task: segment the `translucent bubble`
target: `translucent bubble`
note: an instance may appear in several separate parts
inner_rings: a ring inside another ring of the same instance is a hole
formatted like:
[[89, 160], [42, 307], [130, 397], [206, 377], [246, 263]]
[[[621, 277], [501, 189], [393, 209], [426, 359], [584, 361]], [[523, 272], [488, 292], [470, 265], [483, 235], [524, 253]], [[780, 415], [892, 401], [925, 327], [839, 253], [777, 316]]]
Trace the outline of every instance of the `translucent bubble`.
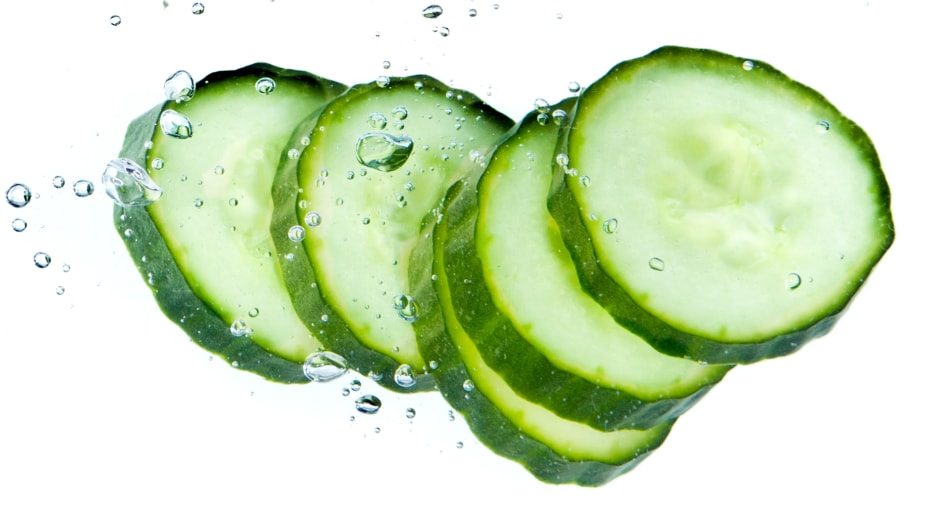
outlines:
[[230, 329], [230, 333], [235, 337], [246, 337], [252, 335], [253, 331], [251, 327], [242, 319], [237, 319], [232, 322]]
[[70, 271], [71, 270], [71, 266], [68, 264], [63, 264], [62, 267], [62, 271], [65, 273]]
[[391, 82], [391, 81], [390, 77], [382, 75], [384, 76], [381, 76], [377, 77], [376, 82], [377, 86], [381, 88], [385, 88], [389, 86]]
[[162, 132], [166, 135], [174, 138], [183, 139], [190, 138], [193, 133], [193, 126], [189, 118], [178, 112], [170, 109], [161, 112], [159, 122]]
[[256, 318], [260, 313], [259, 309], [255, 307], [252, 307], [248, 312], [248, 316], [252, 318]]
[[560, 168], [565, 169], [569, 166], [569, 156], [565, 153], [558, 153], [555, 158], [555, 162]]
[[294, 160], [299, 159], [300, 155], [300, 151], [296, 148], [292, 148], [287, 151], [287, 155], [288, 159]]
[[816, 131], [819, 133], [827, 133], [831, 128], [831, 123], [826, 120], [819, 120], [816, 124]]
[[194, 3], [192, 6], [192, 13], [195, 15], [199, 15], [204, 13], [205, 9], [205, 8], [204, 4], [199, 2], [200, 3]]
[[578, 82], [574, 81], [572, 81], [568, 83], [568, 91], [573, 94], [578, 94], [581, 90], [581, 86]]
[[651, 269], [657, 271], [663, 271], [665, 268], [665, 263], [662, 259], [657, 257], [653, 257], [648, 260], [648, 264]]
[[463, 390], [467, 392], [471, 392], [475, 390], [475, 385], [473, 381], [469, 379], [465, 379], [462, 384], [462, 386]]
[[789, 273], [786, 277], [786, 282], [785, 280], [786, 287], [790, 290], [794, 290], [801, 286], [802, 280], [799, 274], [795, 273]]
[[433, 360], [431, 360], [430, 362], [429, 360], [428, 366], [430, 370], [437, 370], [439, 365], [437, 361]]
[[399, 294], [393, 298], [393, 307], [401, 318], [409, 322], [413, 322], [419, 317], [419, 308], [417, 303], [411, 296], [404, 294]]
[[195, 91], [195, 84], [192, 76], [186, 71], [182, 70], [178, 70], [168, 77], [164, 84], [164, 93], [167, 100], [172, 100], [178, 103], [190, 100], [193, 96]]
[[406, 388], [413, 387], [416, 383], [415, 373], [411, 366], [407, 364], [401, 364], [396, 369], [394, 373], [394, 381], [398, 386]]
[[118, 205], [125, 207], [148, 205], [159, 199], [164, 191], [148, 175], [146, 170], [133, 161], [126, 158], [120, 158], [109, 161], [102, 175], [102, 182], [106, 190], [107, 195]]
[[92, 195], [94, 192], [94, 187], [93, 183], [87, 180], [78, 180], [74, 183], [73, 188], [74, 194], [79, 197], [86, 197]]
[[193, 206], [197, 208], [201, 208], [202, 207], [204, 203], [203, 199], [199, 197], [200, 198], [195, 198], [193, 201]]
[[371, 127], [380, 130], [385, 129], [387, 125], [387, 119], [385, 115], [381, 113], [375, 112], [369, 115], [368, 122]]
[[406, 409], [405, 414], [408, 419], [412, 419], [417, 416], [416, 415], [416, 411], [414, 408], [410, 407]]
[[579, 178], [579, 183], [581, 187], [585, 188], [589, 187], [591, 183], [591, 179], [589, 176], [585, 175]]
[[318, 213], [310, 211], [306, 214], [304, 218], [305, 224], [310, 227], [314, 227], [319, 226], [322, 222], [322, 217]]
[[476, 17], [477, 15], [477, 10], [473, 8], [470, 8], [468, 12], [469, 17]]
[[55, 291], [57, 295], [63, 295], [65, 291], [65, 288], [62, 286], [57, 286], [56, 290]]
[[534, 101], [533, 106], [535, 112], [547, 114], [551, 111], [550, 103], [540, 97]]
[[561, 109], [557, 109], [553, 111], [551, 116], [554, 121], [555, 125], [560, 126], [564, 124], [567, 120], [568, 116], [567, 112]]
[[116, 15], [112, 15], [109, 20], [109, 21], [112, 26], [116, 26], [120, 25], [122, 21], [120, 16]]
[[51, 257], [47, 253], [43, 252], [38, 252], [33, 256], [34, 263], [37, 267], [42, 268], [47, 268], [51, 263]]
[[228, 200], [228, 205], [232, 207], [236, 207], [239, 203], [239, 199], [233, 197]]
[[606, 220], [603, 224], [603, 228], [606, 233], [611, 234], [615, 233], [617, 229], [618, 225], [618, 220], [615, 218]]
[[461, 449], [464, 447], [464, 443], [462, 441], [458, 441], [457, 443], [456, 441], [456, 447], [457, 449]]
[[288, 238], [292, 241], [297, 242], [301, 242], [305, 237], [306, 232], [305, 228], [299, 225], [295, 225], [290, 227], [288, 231]]
[[433, 30], [443, 37], [447, 37], [450, 33], [450, 29], [447, 27], [443, 26], [441, 27], [437, 27]]
[[390, 172], [398, 169], [403, 166], [408, 159], [413, 149], [413, 142], [410, 137], [402, 136], [395, 136], [380, 132], [371, 132], [360, 136], [357, 141], [357, 157], [359, 162], [366, 167], [385, 172]]
[[357, 379], [355, 379], [351, 381], [350, 385], [350, 389], [355, 392], [360, 390], [362, 385], [361, 381]]
[[749, 60], [745, 60], [744, 62], [743, 60], [742, 66], [743, 70], [748, 71], [750, 71], [754, 69], [755, 65], [753, 61]]
[[408, 116], [409, 111], [407, 107], [403, 106], [397, 106], [393, 108], [391, 113], [394, 118], [398, 120], [405, 120]]
[[217, 175], [223, 175], [225, 170], [225, 168], [224, 167], [220, 165], [216, 165], [214, 169], [214, 173]]
[[264, 77], [257, 80], [255, 84], [255, 89], [259, 94], [266, 95], [270, 95], [276, 88], [276, 83], [272, 78]]
[[16, 232], [21, 232], [27, 229], [27, 222], [21, 218], [17, 218], [12, 221], [12, 229]]
[[65, 179], [61, 176], [55, 176], [52, 181], [52, 183], [53, 187], [59, 189], [59, 188], [63, 188], [65, 185]]
[[346, 373], [348, 369], [348, 365], [345, 359], [341, 356], [335, 353], [328, 351], [322, 351], [311, 354], [307, 357], [303, 365], [303, 372], [307, 378], [314, 382], [325, 382], [330, 381], [339, 377]]
[[387, 60], [384, 60], [382, 63], [382, 68], [385, 69], [389, 69], [391, 66], [391, 62]]
[[382, 404], [381, 400], [376, 395], [364, 395], [355, 401], [356, 408], [360, 413], [369, 414], [374, 414], [378, 412]]
[[152, 161], [150, 166], [155, 170], [160, 170], [165, 167], [164, 166], [165, 162], [162, 158], [154, 158]]
[[443, 14], [443, 8], [438, 5], [430, 5], [422, 10], [422, 14], [424, 18], [431, 19], [439, 18], [438, 17]]
[[9, 187], [6, 192], [6, 198], [8, 203], [12, 206], [18, 208], [24, 207], [29, 203], [32, 198], [32, 192], [25, 184], [17, 183]]

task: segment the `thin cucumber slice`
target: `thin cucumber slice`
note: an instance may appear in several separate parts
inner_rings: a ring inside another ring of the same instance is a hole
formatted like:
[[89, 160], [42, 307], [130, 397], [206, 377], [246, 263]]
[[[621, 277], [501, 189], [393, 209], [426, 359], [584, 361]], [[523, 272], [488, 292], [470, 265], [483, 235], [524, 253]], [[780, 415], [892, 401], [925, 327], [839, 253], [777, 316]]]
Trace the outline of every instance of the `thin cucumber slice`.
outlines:
[[[441, 280], [450, 296], [443, 300], [443, 310], [450, 311], [489, 367], [524, 398], [566, 419], [574, 420], [602, 430], [651, 427], [682, 413], [728, 372], [729, 366], [708, 366], [659, 353], [640, 337], [617, 324], [606, 310], [584, 292], [546, 203], [554, 169], [560, 171], [555, 154], [559, 128], [555, 123], [539, 124], [536, 111], [531, 113], [502, 141], [477, 184], [467, 184], [446, 209], [442, 225], [447, 229], [434, 244], [443, 260], [446, 278]], [[573, 99], [556, 107], [562, 110], [573, 110]]]
[[[179, 103], [170, 101], [144, 115], [131, 124], [122, 155], [147, 167], [150, 177], [165, 190], [161, 198], [147, 207], [115, 207], [116, 224], [161, 306], [197, 343], [241, 369], [249, 370], [270, 379], [286, 382], [306, 382], [301, 365], [308, 355], [325, 347], [297, 316], [276, 260], [276, 251], [268, 233], [272, 208], [270, 186], [290, 131], [308, 114], [345, 90], [343, 85], [302, 72], [281, 69], [265, 64], [256, 64], [238, 70], [214, 73], [199, 83], [191, 100]], [[179, 128], [169, 129], [166, 111], [175, 111]], [[181, 117], [191, 123], [190, 133]], [[271, 87], [262, 91], [260, 81]]]
[[[412, 323], [418, 316], [418, 306], [409, 287], [410, 252], [423, 237], [423, 226], [452, 183], [484, 167], [484, 157], [513, 122], [467, 92], [452, 89], [429, 77], [415, 76], [354, 86], [313, 118], [312, 130], [296, 161], [296, 207], [292, 209], [305, 232], [295, 250], [286, 242], [279, 248], [304, 252], [304, 258], [294, 252], [294, 263], [308, 260], [313, 270], [309, 275], [296, 264], [292, 293], [297, 300], [297, 309], [315, 327], [342, 322], [351, 332], [325, 332], [334, 350], [346, 346], [350, 335], [381, 356], [371, 371], [387, 377], [398, 364], [408, 365], [417, 373], [425, 369]], [[288, 195], [294, 181], [285, 174], [294, 166], [281, 167], [281, 187], [274, 189]], [[274, 236], [283, 233], [275, 227]]]
[[564, 186], [554, 192], [550, 206], [575, 256], [578, 270], [593, 294], [622, 322], [667, 353], [711, 363], [749, 362], [791, 353], [806, 341], [827, 332], [893, 240], [894, 230], [889, 208], [889, 191], [874, 149], [866, 134], [815, 91], [794, 81], [767, 64], [707, 50], [667, 47], [617, 66], [583, 93], [567, 139], [570, 163], [578, 175], [564, 178]]
[[[416, 325], [419, 330], [421, 350], [430, 362], [441, 393], [452, 406], [465, 417], [474, 434], [491, 450], [522, 465], [540, 480], [553, 483], [574, 483], [585, 486], [601, 485], [635, 467], [665, 440], [676, 420], [668, 420], [648, 430], [622, 430], [604, 432], [583, 424], [561, 418], [543, 406], [523, 398], [487, 363], [451, 310], [440, 311], [440, 302], [448, 307], [452, 302], [443, 260], [437, 248], [434, 259], [431, 242], [415, 249], [415, 264], [431, 266], [413, 270], [413, 284], [422, 311]], [[447, 232], [447, 220], [436, 227], [436, 241], [445, 240], [437, 235]], [[452, 189], [461, 189], [462, 181]]]

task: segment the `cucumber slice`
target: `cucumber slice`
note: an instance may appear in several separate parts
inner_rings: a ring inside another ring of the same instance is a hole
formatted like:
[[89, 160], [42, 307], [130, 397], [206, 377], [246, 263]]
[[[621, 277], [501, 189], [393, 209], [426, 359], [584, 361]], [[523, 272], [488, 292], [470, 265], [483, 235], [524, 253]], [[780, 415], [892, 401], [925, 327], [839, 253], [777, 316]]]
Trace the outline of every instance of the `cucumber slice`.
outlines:
[[[354, 86], [311, 119], [307, 145], [301, 145], [298, 159], [281, 167], [275, 194], [278, 201], [295, 202], [278, 210], [280, 225], [274, 223], [274, 237], [287, 236], [286, 224], [301, 224], [306, 232], [299, 243], [278, 238], [280, 251], [295, 258], [283, 264], [294, 281], [290, 286], [298, 311], [315, 328], [320, 328], [332, 349], [353, 349], [352, 335], [364, 346], [380, 354], [375, 361], [360, 361], [378, 378], [390, 377], [400, 364], [409, 365], [416, 373], [425, 369], [412, 324], [419, 312], [409, 285], [410, 252], [423, 237], [423, 226], [451, 183], [484, 167], [484, 156], [513, 122], [467, 92], [454, 90], [427, 76], [413, 76]], [[308, 259], [313, 271], [306, 271], [297, 259]], [[286, 217], [295, 214], [296, 223]]]
[[554, 192], [550, 205], [589, 290], [622, 323], [647, 338], [662, 352], [712, 363], [749, 362], [790, 353], [805, 342], [828, 331], [893, 240], [894, 230], [889, 208], [889, 191], [874, 149], [867, 135], [814, 90], [794, 81], [767, 64], [707, 50], [664, 47], [644, 57], [619, 64], [583, 93], [567, 139], [570, 164], [579, 175], [564, 178], [564, 186]]
[[[523, 398], [486, 361], [451, 310], [440, 310], [440, 301], [445, 308], [452, 304], [441, 248], [434, 249], [429, 241], [416, 248], [413, 254], [414, 264], [423, 266], [413, 270], [413, 288], [421, 309], [417, 325], [422, 353], [429, 359], [441, 393], [456, 410], [465, 416], [473, 432], [485, 446], [502, 456], [518, 462], [540, 480], [553, 483], [574, 483], [586, 486], [595, 486], [603, 484], [635, 467], [666, 439], [675, 420], [668, 420], [648, 430], [630, 429], [604, 432], [583, 424], [561, 418], [543, 406]], [[445, 219], [435, 228], [435, 242], [444, 241], [449, 222]], [[450, 190], [449, 202], [459, 193], [465, 181], [461, 181]]]
[[[268, 233], [272, 209], [270, 186], [290, 132], [308, 114], [345, 90], [343, 85], [305, 73], [257, 63], [237, 70], [213, 73], [199, 83], [191, 100], [179, 103], [169, 101], [139, 118], [131, 124], [122, 155], [147, 167], [151, 178], [165, 190], [162, 198], [146, 207], [115, 207], [115, 223], [163, 310], [200, 345], [236, 366], [282, 382], [306, 382], [301, 365], [310, 353], [325, 347], [296, 315], [276, 259], [276, 251]], [[172, 131], [177, 137], [163, 133], [160, 113], [172, 110], [191, 121], [191, 134], [180, 128]]]
[[[548, 213], [546, 203], [554, 169], [559, 127], [555, 123], [539, 124], [536, 111], [531, 113], [500, 143], [478, 183], [467, 184], [445, 212], [443, 226], [447, 229], [434, 244], [443, 258], [446, 277], [442, 281], [450, 296], [443, 301], [443, 310], [451, 312], [490, 368], [523, 397], [562, 417], [603, 430], [647, 428], [683, 413], [729, 370], [729, 366], [706, 366], [660, 353], [639, 337], [615, 323], [609, 313], [584, 293], [554, 220]], [[555, 107], [572, 111], [574, 99]]]

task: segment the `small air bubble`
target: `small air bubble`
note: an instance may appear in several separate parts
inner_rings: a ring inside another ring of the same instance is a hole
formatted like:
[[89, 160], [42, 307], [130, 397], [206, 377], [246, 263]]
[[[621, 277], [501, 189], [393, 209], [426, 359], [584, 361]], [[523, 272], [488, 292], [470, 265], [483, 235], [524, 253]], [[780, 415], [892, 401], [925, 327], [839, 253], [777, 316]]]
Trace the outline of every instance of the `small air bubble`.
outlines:
[[256, 318], [260, 313], [259, 309], [256, 307], [252, 307], [248, 312], [248, 316], [252, 318]]
[[394, 297], [392, 301], [392, 306], [400, 317], [408, 322], [412, 322], [416, 321], [419, 315], [419, 308], [417, 302], [412, 298], [414, 297], [405, 294], [401, 294]]
[[367, 225], [370, 224], [371, 220], [369, 217], [364, 217], [361, 222], [362, 222], [363, 225]]
[[309, 355], [305, 360], [303, 367], [303, 372], [306, 377], [314, 382], [325, 382], [330, 381], [339, 377], [346, 373], [348, 366], [346, 360], [341, 356], [335, 353], [327, 351], [321, 351]]
[[825, 120], [819, 120], [816, 124], [816, 131], [819, 133], [826, 133], [831, 130], [831, 125], [829, 121]]
[[753, 61], [749, 60], [745, 60], [742, 64], [742, 68], [746, 71], [750, 71], [754, 69], [755, 65]]
[[533, 103], [533, 107], [536, 112], [546, 114], [550, 112], [551, 108], [549, 102], [541, 98], [537, 98]]
[[462, 386], [463, 390], [467, 392], [471, 392], [475, 390], [475, 385], [473, 381], [469, 379], [465, 379], [462, 384]]
[[255, 84], [255, 88], [258, 93], [262, 95], [268, 95], [272, 93], [276, 88], [276, 82], [272, 78], [264, 77], [257, 80]]
[[165, 167], [164, 166], [165, 162], [162, 158], [157, 158], [153, 159], [150, 165], [154, 170], [160, 170]]
[[306, 231], [304, 227], [299, 225], [295, 225], [290, 227], [288, 231], [288, 237], [291, 241], [295, 242], [299, 242], [303, 241], [305, 237]]
[[161, 113], [159, 120], [160, 128], [165, 135], [175, 138], [182, 139], [186, 139], [191, 137], [193, 133], [193, 126], [189, 118], [174, 110], [168, 109]]
[[110, 24], [113, 26], [118, 26], [120, 25], [122, 21], [120, 16], [116, 15], [112, 15], [109, 20]]
[[195, 15], [200, 15], [204, 13], [205, 9], [205, 7], [203, 3], [194, 3], [192, 6], [192, 13]]
[[439, 365], [437, 361], [433, 360], [431, 360], [430, 362], [429, 360], [428, 366], [430, 370], [437, 370]]
[[38, 252], [33, 256], [34, 263], [37, 267], [42, 268], [47, 268], [51, 263], [51, 257], [47, 253], [43, 252]]
[[350, 386], [350, 390], [356, 392], [354, 391], [358, 391], [361, 389], [362, 385], [361, 381], [357, 379], [355, 379], [351, 381]]
[[131, 160], [125, 158], [113, 159], [108, 163], [102, 175], [102, 180], [106, 193], [114, 202], [123, 207], [140, 206], [151, 204], [160, 198], [163, 191], [148, 175], [146, 170]]
[[389, 69], [391, 66], [391, 62], [387, 60], [384, 60], [382, 63], [382, 68], [385, 69]]
[[555, 158], [556, 164], [561, 168], [565, 170], [568, 168], [569, 162], [569, 156], [564, 153], [558, 153]]
[[579, 83], [575, 81], [572, 81], [568, 83], [568, 91], [573, 94], [577, 94], [581, 91], [581, 87]]
[[315, 227], [320, 225], [322, 221], [322, 217], [318, 213], [314, 212], [308, 212], [305, 216], [304, 221], [307, 226], [311, 227]]
[[65, 264], [65, 262], [62, 266], [62, 270], [64, 273], [68, 273], [71, 269], [71, 267], [69, 264]]
[[52, 181], [52, 183], [53, 187], [59, 189], [64, 187], [65, 185], [65, 179], [61, 176], [55, 176]]
[[79, 197], [88, 197], [94, 193], [94, 187], [93, 183], [87, 180], [79, 180], [74, 183], [73, 188], [74, 194]]
[[568, 116], [567, 112], [561, 109], [555, 109], [552, 114], [552, 118], [554, 121], [555, 125], [562, 126], [566, 121]]
[[589, 176], [585, 175], [579, 178], [579, 183], [581, 187], [586, 188], [590, 186], [591, 182], [591, 180]]
[[202, 198], [195, 198], [193, 202], [194, 207], [199, 208], [200, 208], [203, 206], [204, 202]]
[[179, 70], [169, 76], [164, 83], [164, 92], [166, 99], [179, 103], [187, 101], [193, 97], [195, 89], [195, 84], [192, 76], [187, 71]]
[[379, 88], [386, 88], [390, 85], [391, 81], [390, 77], [384, 75], [382, 75], [378, 77], [377, 76], [376, 83]]
[[388, 123], [385, 115], [378, 112], [374, 112], [369, 115], [368, 122], [372, 128], [379, 130], [385, 129]]
[[25, 184], [16, 183], [9, 187], [6, 193], [7, 202], [12, 206], [16, 208], [21, 208], [26, 206], [31, 200], [33, 195], [30, 189]]
[[802, 280], [799, 274], [795, 273], [789, 273], [786, 277], [785, 283], [787, 288], [790, 290], [794, 290], [801, 286]]
[[399, 387], [408, 388], [414, 386], [416, 383], [415, 373], [410, 364], [401, 364], [396, 369], [394, 373], [394, 381]]
[[550, 118], [549, 114], [543, 113], [539, 113], [536, 118], [538, 124], [543, 126], [547, 124]]
[[237, 206], [239, 202], [237, 198], [236, 198], [233, 197], [228, 200], [228, 205], [232, 207], [236, 207]]
[[657, 257], [653, 257], [648, 260], [648, 264], [651, 269], [657, 271], [663, 271], [665, 268], [665, 263], [662, 259]]
[[27, 222], [21, 218], [17, 218], [12, 221], [12, 229], [16, 232], [21, 232], [27, 229]]
[[288, 159], [294, 160], [299, 159], [300, 155], [300, 151], [299, 150], [295, 148], [290, 148], [287, 153]]
[[458, 441], [457, 443], [456, 441], [456, 447], [457, 449], [461, 449], [464, 447], [464, 443], [462, 441]]
[[444, 27], [437, 27], [437, 28], [433, 30], [443, 37], [448, 37], [450, 34], [450, 30], [448, 27], [442, 26]]
[[477, 15], [477, 10], [473, 8], [470, 8], [468, 12], [469, 17], [476, 17]]
[[57, 295], [63, 295], [65, 291], [65, 288], [62, 286], [57, 286], [56, 290], [55, 291]]
[[364, 395], [355, 401], [356, 408], [360, 413], [369, 414], [374, 414], [378, 412], [382, 404], [381, 400], [376, 395]]
[[411, 419], [415, 418], [416, 416], [416, 411], [414, 408], [408, 407], [405, 412], [406, 418]]
[[603, 228], [606, 233], [611, 234], [615, 233], [617, 229], [618, 225], [618, 221], [615, 217], [607, 220], [603, 224]]
[[422, 16], [428, 19], [433, 19], [437, 18], [443, 14], [443, 8], [439, 5], [430, 5], [422, 10]]
[[253, 331], [249, 325], [242, 319], [237, 319], [232, 322], [230, 329], [230, 333], [235, 337], [246, 337], [252, 335]]
[[408, 116], [409, 111], [407, 107], [403, 106], [397, 106], [393, 108], [391, 113], [394, 118], [398, 120], [405, 120]]

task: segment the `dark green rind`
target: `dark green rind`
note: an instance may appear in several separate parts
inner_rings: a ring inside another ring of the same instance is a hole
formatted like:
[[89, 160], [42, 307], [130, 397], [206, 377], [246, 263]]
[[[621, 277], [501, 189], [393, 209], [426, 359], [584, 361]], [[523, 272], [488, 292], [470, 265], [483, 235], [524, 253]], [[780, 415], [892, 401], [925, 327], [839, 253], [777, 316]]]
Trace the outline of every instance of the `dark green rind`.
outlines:
[[[145, 207], [123, 207], [116, 205], [114, 209], [114, 223], [138, 270], [149, 286], [158, 304], [167, 317], [181, 327], [196, 344], [232, 364], [235, 368], [252, 372], [268, 380], [285, 383], [305, 383], [310, 381], [303, 373], [301, 363], [282, 358], [267, 351], [248, 338], [236, 338], [230, 332], [231, 323], [224, 320], [192, 291]], [[197, 91], [207, 84], [230, 78], [251, 75], [275, 77], [300, 80], [313, 86], [326, 87], [328, 93], [342, 93], [343, 85], [299, 71], [282, 69], [261, 62], [237, 70], [217, 72], [209, 75], [196, 86]], [[155, 133], [159, 115], [167, 103], [162, 103], [133, 121], [128, 130], [119, 156], [131, 159], [142, 166], [146, 166], [147, 144]]]
[[[438, 364], [432, 372], [436, 379], [440, 392], [450, 405], [465, 417], [473, 433], [484, 445], [497, 454], [518, 463], [543, 482], [560, 484], [571, 483], [583, 486], [600, 486], [629, 471], [640, 463], [665, 440], [675, 421], [671, 420], [654, 428], [654, 436], [651, 441], [617, 461], [571, 460], [536, 440], [520, 428], [516, 420], [509, 419], [489, 400], [480, 392], [477, 383], [474, 390], [466, 391], [463, 384], [470, 374], [447, 330], [432, 277], [433, 257], [432, 241], [426, 241], [413, 250], [413, 264], [422, 266], [412, 271], [412, 285], [421, 314], [415, 324], [418, 329], [420, 348], [426, 359]], [[465, 182], [461, 181], [450, 189], [449, 201]], [[445, 233], [445, 226], [436, 226], [436, 233]]]
[[[305, 243], [288, 240], [287, 231], [294, 224], [306, 225], [300, 222], [303, 214], [297, 206], [301, 197], [298, 167], [304, 155], [292, 160], [284, 154], [276, 176], [273, 191], [275, 206], [275, 217], [272, 223], [271, 232], [278, 251], [280, 265], [288, 284], [295, 308], [303, 321], [335, 352], [343, 356], [356, 371], [367, 375], [389, 389], [404, 392], [432, 390], [436, 385], [430, 374], [416, 369], [416, 384], [408, 388], [396, 384], [393, 377], [396, 369], [402, 363], [391, 357], [371, 349], [364, 345], [321, 293], [321, 284], [315, 271], [308, 261], [309, 256]], [[344, 105], [346, 101], [363, 99], [361, 95], [406, 87], [413, 89], [420, 82], [425, 92], [443, 96], [449, 88], [432, 77], [420, 76], [392, 78], [385, 89], [374, 82], [355, 86], [337, 100]], [[466, 98], [462, 101], [446, 100], [446, 104], [479, 111], [484, 121], [497, 123], [502, 130], [510, 126], [512, 121], [469, 93], [462, 92]], [[290, 146], [301, 151], [314, 147], [315, 143], [301, 144], [299, 139], [309, 137], [320, 121], [323, 110], [319, 110], [301, 123], [293, 134]], [[340, 106], [331, 101], [324, 109]], [[346, 121], [364, 121], [363, 118], [347, 118]], [[426, 223], [420, 223], [420, 229], [426, 228]]]
[[[478, 188], [482, 188], [485, 182], [464, 184], [444, 211], [443, 220], [448, 231], [440, 234], [435, 246], [443, 250], [448, 289], [451, 293], [452, 306], [445, 306], [442, 310], [453, 310], [460, 324], [479, 349], [484, 360], [514, 389], [523, 397], [541, 405], [563, 418], [573, 420], [604, 431], [631, 428], [645, 429], [682, 414], [724, 376], [730, 367], [710, 367], [707, 380], [683, 396], [646, 400], [607, 385], [599, 385], [557, 367], [522, 336], [509, 318], [498, 309], [486, 283], [482, 260], [475, 254], [476, 228], [480, 202]], [[500, 142], [500, 146], [521, 144], [523, 135], [552, 136], [548, 153], [532, 145], [531, 150], [540, 158], [549, 157], [553, 166], [557, 125], [542, 127], [536, 122], [536, 113], [531, 113]], [[490, 164], [481, 181], [499, 169]], [[573, 108], [573, 101], [556, 106], [569, 111]], [[532, 131], [540, 128], [551, 128], [548, 132]], [[552, 166], [552, 172], [564, 172]]]
[[[750, 343], [725, 343], [680, 330], [641, 307], [601, 268], [577, 203], [563, 175], [555, 180], [549, 202], [549, 210], [558, 223], [585, 289], [607, 309], [620, 324], [641, 335], [658, 350], [666, 354], [712, 364], [728, 364], [749, 363], [787, 355], [797, 351], [805, 343], [828, 333], [845, 310], [874, 267], [893, 242], [894, 228], [890, 208], [890, 192], [875, 149], [869, 137], [857, 124], [845, 117], [816, 91], [793, 80], [767, 63], [750, 60], [754, 63], [753, 71], [764, 73], [794, 88], [796, 94], [827, 105], [838, 116], [833, 119], [837, 129], [845, 129], [858, 150], [863, 153], [868, 167], [875, 177], [876, 196], [880, 204], [878, 223], [883, 235], [879, 251], [841, 300], [800, 327], [758, 342]], [[618, 64], [582, 94], [577, 107], [583, 108], [585, 98], [610, 86], [616, 74], [626, 72], [654, 59], [675, 58], [688, 58], [696, 67], [717, 71], [727, 59], [739, 69], [746, 60], [711, 50], [667, 46], [658, 49], [645, 56]], [[569, 137], [561, 140], [562, 145], [571, 145]], [[577, 126], [573, 125], [567, 131], [569, 135]]]

